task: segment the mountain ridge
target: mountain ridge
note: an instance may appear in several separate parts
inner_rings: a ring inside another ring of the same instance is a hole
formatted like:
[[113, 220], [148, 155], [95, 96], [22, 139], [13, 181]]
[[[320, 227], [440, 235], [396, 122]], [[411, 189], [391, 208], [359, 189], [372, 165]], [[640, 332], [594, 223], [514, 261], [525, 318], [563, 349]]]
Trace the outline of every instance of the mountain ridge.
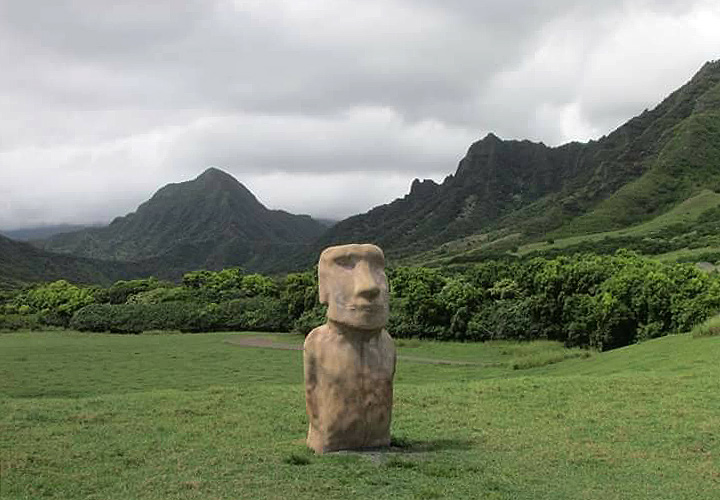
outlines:
[[100, 261], [93, 259], [51, 253], [37, 248], [28, 243], [15, 241], [0, 234], [0, 289], [17, 287], [29, 282], [48, 281], [63, 279], [79, 283], [96, 284], [109, 284], [117, 280], [148, 276], [148, 271], [139, 266], [132, 264], [110, 261]]
[[[600, 230], [587, 225], [574, 228], [568, 221], [588, 214], [626, 185], [641, 178], [655, 168], [659, 157], [685, 121], [720, 111], [720, 60], [706, 63], [686, 84], [672, 93], [651, 110], [646, 110], [598, 140], [586, 143], [572, 142], [555, 147], [525, 140], [503, 140], [491, 133], [471, 145], [454, 174], [448, 175], [441, 184], [429, 184], [415, 180], [409, 193], [402, 198], [339, 222], [321, 237], [318, 247], [353, 240], [371, 241], [380, 245], [391, 255], [406, 256], [473, 234], [497, 232], [501, 236], [512, 230], [532, 239], [568, 226], [567, 233]], [[705, 180], [692, 188], [650, 201], [652, 210], [626, 206], [630, 215], [621, 220], [604, 220], [614, 228], [640, 222], [680, 202], [705, 187], [712, 187], [720, 173], [712, 171]], [[707, 143], [694, 146], [704, 149]]]
[[237, 179], [217, 168], [210, 167], [193, 180], [165, 185], [133, 212], [113, 220], [108, 226], [57, 235], [37, 244], [45, 250], [93, 258], [138, 264], [132, 271], [175, 279], [190, 270], [240, 266], [252, 271], [283, 272], [312, 267], [324, 246], [354, 242], [378, 243], [395, 262], [461, 241], [463, 248], [505, 250], [535, 241], [621, 229], [652, 219], [705, 190], [720, 192], [720, 60], [708, 62], [684, 85], [655, 105], [600, 138], [586, 143], [572, 142], [554, 147], [527, 140], [503, 140], [491, 132], [471, 145], [455, 171], [440, 183], [415, 178], [405, 196], [327, 227], [309, 217], [268, 209]]
[[270, 210], [260, 203], [253, 193], [235, 178], [219, 169], [210, 167], [193, 180], [164, 185], [150, 199], [139, 205], [136, 211], [114, 219], [108, 226], [57, 235], [38, 243], [39, 247], [52, 252], [109, 260], [136, 262], [158, 261], [165, 259], [176, 262], [178, 268], [190, 266], [214, 268], [225, 266], [243, 266], [256, 261], [253, 254], [259, 250], [271, 254], [282, 253], [311, 242], [325, 230], [325, 226], [306, 215], [296, 215], [280, 210]]

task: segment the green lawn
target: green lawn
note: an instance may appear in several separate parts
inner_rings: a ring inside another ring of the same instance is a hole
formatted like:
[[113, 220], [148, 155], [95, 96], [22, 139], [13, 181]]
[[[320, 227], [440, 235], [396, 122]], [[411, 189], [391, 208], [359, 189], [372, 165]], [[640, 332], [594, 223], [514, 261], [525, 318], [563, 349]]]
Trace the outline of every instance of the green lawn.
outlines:
[[[717, 499], [720, 477], [720, 337], [674, 336], [588, 357], [547, 342], [470, 344], [400, 341], [393, 426], [394, 448], [385, 452], [332, 454], [317, 458], [304, 448], [305, 424], [301, 351], [239, 346], [233, 342], [251, 334], [145, 335], [133, 336], [48, 332], [0, 334], [0, 499], [213, 499], [330, 498], [651, 499]], [[300, 344], [299, 336], [261, 336], [277, 343]], [[466, 364], [430, 364], [428, 358]]]

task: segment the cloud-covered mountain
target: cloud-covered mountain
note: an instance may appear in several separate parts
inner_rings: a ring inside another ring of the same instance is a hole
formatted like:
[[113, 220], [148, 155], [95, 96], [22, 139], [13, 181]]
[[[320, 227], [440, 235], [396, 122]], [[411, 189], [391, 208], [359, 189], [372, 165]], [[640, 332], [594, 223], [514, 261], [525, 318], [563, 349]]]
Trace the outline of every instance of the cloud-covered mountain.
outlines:
[[554, 230], [564, 234], [580, 234], [624, 227], [654, 217], [705, 188], [720, 189], [720, 60], [705, 64], [690, 81], [651, 110], [647, 110], [600, 140], [552, 147], [528, 141], [503, 141], [491, 133], [471, 146], [455, 173], [439, 184], [429, 181], [414, 181], [410, 193], [403, 198], [338, 223], [322, 236], [319, 246], [351, 241], [371, 241], [397, 255], [407, 255], [423, 251], [448, 241], [479, 233], [502, 230], [533, 238]]
[[213, 167], [194, 180], [163, 187], [133, 213], [116, 219], [108, 226], [57, 235], [41, 243], [43, 249], [85, 257], [133, 263], [133, 274], [175, 278], [190, 270], [239, 266], [258, 271], [287, 271], [312, 266], [320, 250], [328, 245], [355, 242], [377, 242], [390, 256], [410, 256], [468, 236], [482, 235], [485, 241], [512, 235], [518, 243], [554, 236], [579, 235], [626, 227], [654, 218], [701, 192], [720, 191], [720, 60], [708, 63], [687, 83], [651, 110], [646, 110], [600, 140], [552, 147], [532, 141], [502, 140], [491, 133], [471, 146], [455, 172], [440, 183], [416, 180], [406, 196], [326, 228], [311, 218], [265, 208], [237, 179]]

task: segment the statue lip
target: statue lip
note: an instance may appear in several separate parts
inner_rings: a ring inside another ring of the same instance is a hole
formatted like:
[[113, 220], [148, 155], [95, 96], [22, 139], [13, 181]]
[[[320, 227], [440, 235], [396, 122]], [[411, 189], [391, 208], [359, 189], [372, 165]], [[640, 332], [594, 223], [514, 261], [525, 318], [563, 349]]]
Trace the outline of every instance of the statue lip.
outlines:
[[353, 310], [357, 310], [365, 312], [371, 312], [380, 311], [384, 309], [384, 304], [349, 304], [346, 309]]

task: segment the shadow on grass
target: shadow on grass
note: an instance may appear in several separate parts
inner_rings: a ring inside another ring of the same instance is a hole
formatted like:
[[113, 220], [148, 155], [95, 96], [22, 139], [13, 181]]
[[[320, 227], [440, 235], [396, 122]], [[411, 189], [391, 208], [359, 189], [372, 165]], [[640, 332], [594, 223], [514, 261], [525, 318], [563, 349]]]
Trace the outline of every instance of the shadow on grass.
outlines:
[[326, 455], [373, 455], [392, 454], [396, 453], [401, 454], [424, 453], [439, 451], [456, 450], [468, 450], [472, 448], [472, 442], [468, 440], [454, 439], [415, 440], [400, 436], [392, 436], [390, 445], [385, 447], [375, 447], [347, 450], [341, 450], [330, 452], [326, 452]]
[[329, 459], [336, 463], [341, 462], [354, 463], [363, 458], [377, 464], [393, 468], [418, 468], [418, 461], [408, 458], [414, 454], [418, 454], [452, 450], [468, 450], [472, 448], [472, 442], [468, 440], [456, 439], [414, 440], [399, 436], [392, 436], [390, 446], [326, 452], [323, 456], [316, 455], [309, 449], [305, 449], [301, 452], [292, 453], [281, 461], [286, 464], [296, 466], [302, 466], [309, 465], [317, 459]]
[[390, 452], [415, 453], [422, 453], [438, 451], [457, 450], [467, 450], [471, 449], [473, 445], [472, 441], [464, 439], [458, 439], [452, 438], [428, 440], [415, 440], [402, 436], [392, 436], [390, 447], [385, 449]]

